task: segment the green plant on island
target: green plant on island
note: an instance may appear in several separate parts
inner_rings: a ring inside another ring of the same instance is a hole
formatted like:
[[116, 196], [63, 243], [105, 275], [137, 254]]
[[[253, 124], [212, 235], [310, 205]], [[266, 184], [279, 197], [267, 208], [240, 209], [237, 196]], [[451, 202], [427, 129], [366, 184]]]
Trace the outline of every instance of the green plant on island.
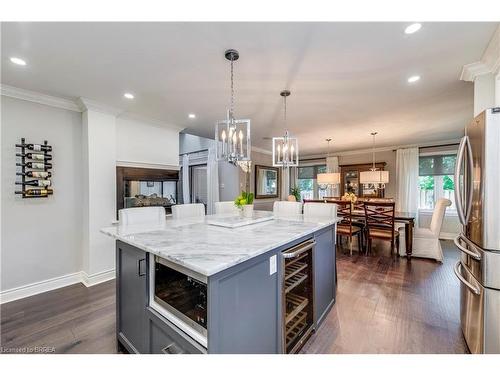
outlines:
[[250, 192], [248, 192], [242, 191], [240, 195], [235, 199], [234, 203], [238, 208], [242, 208], [245, 205], [253, 204], [254, 198], [254, 194]]
[[300, 202], [301, 200], [300, 188], [297, 186], [294, 187], [290, 189], [290, 194], [294, 196], [297, 202]]

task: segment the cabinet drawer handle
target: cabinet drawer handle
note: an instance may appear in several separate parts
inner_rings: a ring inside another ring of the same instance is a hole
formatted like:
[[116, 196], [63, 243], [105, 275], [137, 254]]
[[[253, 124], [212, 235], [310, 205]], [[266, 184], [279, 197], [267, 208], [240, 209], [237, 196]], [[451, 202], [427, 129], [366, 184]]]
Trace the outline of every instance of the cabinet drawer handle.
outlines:
[[138, 260], [138, 275], [141, 277], [146, 275], [146, 272], [141, 270], [144, 268], [141, 266], [144, 264], [145, 258]]
[[171, 343], [171, 344], [162, 349], [161, 350], [163, 354], [182, 354], [183, 352], [182, 350], [175, 345], [175, 343]]

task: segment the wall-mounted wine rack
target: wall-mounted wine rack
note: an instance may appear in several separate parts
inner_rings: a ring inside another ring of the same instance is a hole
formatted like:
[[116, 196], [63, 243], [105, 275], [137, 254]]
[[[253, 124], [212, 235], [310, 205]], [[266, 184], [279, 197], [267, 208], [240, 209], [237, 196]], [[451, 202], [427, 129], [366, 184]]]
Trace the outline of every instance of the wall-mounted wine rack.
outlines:
[[51, 168], [52, 170], [52, 147], [45, 140], [43, 144], [34, 144], [26, 143], [23, 137], [20, 144], [16, 144], [16, 147], [21, 149], [21, 152], [16, 152], [16, 157], [20, 158], [20, 163], [17, 161], [16, 166], [21, 166], [21, 172], [16, 172], [16, 176], [21, 176], [21, 181], [16, 181], [16, 185], [20, 185], [22, 190], [15, 191], [16, 194], [22, 195], [22, 198], [46, 198], [53, 194], [52, 183], [51, 179], [52, 175]]

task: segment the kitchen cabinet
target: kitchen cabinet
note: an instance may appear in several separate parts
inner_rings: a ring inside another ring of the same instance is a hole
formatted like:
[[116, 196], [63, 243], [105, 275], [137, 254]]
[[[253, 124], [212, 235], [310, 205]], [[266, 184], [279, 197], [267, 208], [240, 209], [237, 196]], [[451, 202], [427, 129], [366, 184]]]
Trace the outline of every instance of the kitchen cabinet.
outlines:
[[148, 351], [147, 346], [148, 337], [146, 309], [148, 302], [148, 260], [147, 253], [141, 250], [117, 240], [116, 249], [116, 259], [117, 269], [116, 282], [117, 286], [116, 291], [116, 298], [117, 330], [118, 342], [122, 344], [127, 351], [134, 353], [145, 353]]
[[335, 256], [335, 230], [328, 229], [315, 235], [316, 245], [314, 249], [313, 265], [314, 269], [314, 282], [315, 300], [314, 319], [317, 327], [318, 327], [332, 307], [335, 301], [336, 293], [336, 269], [335, 265], [336, 261]]

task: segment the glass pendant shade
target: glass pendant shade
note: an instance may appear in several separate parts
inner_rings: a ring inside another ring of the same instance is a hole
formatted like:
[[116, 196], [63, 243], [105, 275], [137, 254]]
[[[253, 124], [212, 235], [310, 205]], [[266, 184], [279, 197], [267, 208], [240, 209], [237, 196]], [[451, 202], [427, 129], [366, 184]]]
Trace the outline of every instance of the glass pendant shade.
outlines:
[[340, 173], [336, 172], [332, 172], [330, 173], [321, 173], [317, 174], [317, 183], [320, 185], [331, 185], [340, 184]]
[[281, 137], [272, 137], [272, 144], [273, 166], [278, 167], [298, 167], [299, 161], [298, 139], [296, 138], [289, 137], [288, 132], [285, 132], [285, 136]]

